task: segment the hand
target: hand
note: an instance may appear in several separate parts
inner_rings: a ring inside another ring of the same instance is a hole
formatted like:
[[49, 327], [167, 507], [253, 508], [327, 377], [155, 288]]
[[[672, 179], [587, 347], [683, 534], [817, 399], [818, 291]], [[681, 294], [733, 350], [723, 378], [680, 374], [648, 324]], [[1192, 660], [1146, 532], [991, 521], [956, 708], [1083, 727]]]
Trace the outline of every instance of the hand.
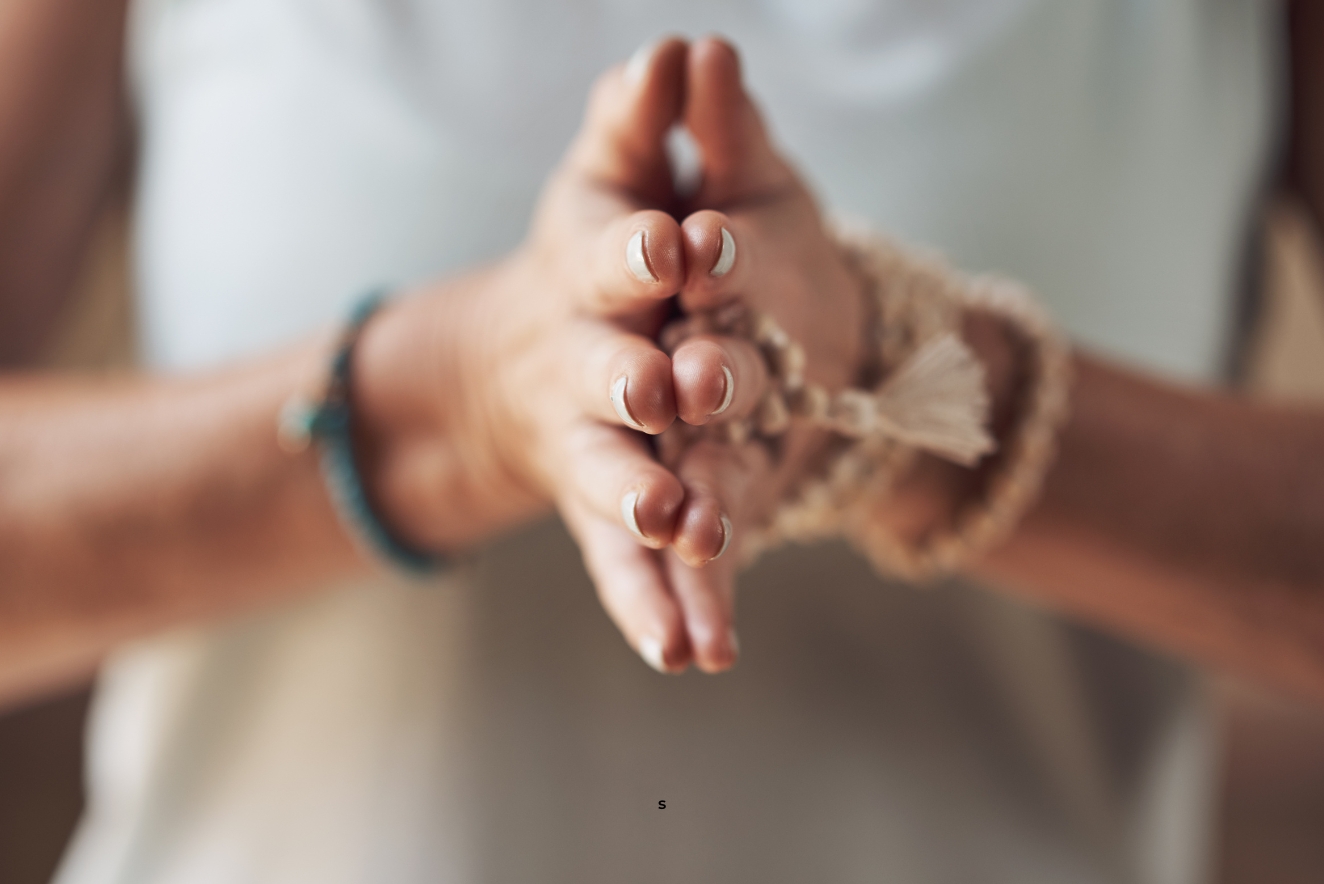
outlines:
[[[602, 216], [619, 216], [623, 181], [630, 206], [648, 205], [691, 213], [678, 228], [669, 216], [652, 215], [658, 226], [646, 241], [668, 248], [665, 290], [680, 292], [681, 305], [695, 311], [738, 298], [771, 314], [804, 345], [810, 359], [809, 378], [832, 391], [847, 385], [856, 377], [863, 343], [863, 298], [859, 286], [825, 232], [814, 201], [796, 175], [770, 145], [756, 109], [742, 88], [736, 52], [725, 42], [707, 39], [692, 46], [680, 65], [649, 68], [660, 77], [677, 77], [668, 94], [689, 96], [668, 123], [684, 120], [699, 145], [704, 171], [703, 188], [686, 206], [678, 203], [671, 189], [660, 127], [634, 125], [632, 153], [602, 154], [604, 139], [582, 139], [572, 154], [581, 170], [622, 169], [609, 179]], [[780, 459], [774, 465], [763, 446], [700, 442], [675, 467], [682, 489], [669, 537], [660, 529], [642, 546], [615, 521], [584, 513], [582, 503], [571, 498], [561, 505], [606, 607], [626, 635], [647, 659], [650, 647], [663, 647], [663, 668], [677, 672], [691, 661], [708, 673], [733, 666], [739, 651], [733, 626], [733, 581], [739, 557], [728, 552], [745, 528], [762, 522], [826, 437], [822, 432], [801, 430], [787, 435]], [[691, 340], [673, 355], [673, 408], [693, 426], [745, 416], [758, 405], [767, 382], [760, 354], [747, 342], [723, 337]], [[641, 332], [656, 336], [664, 315], [637, 295], [623, 299], [599, 294], [582, 306], [617, 315]], [[575, 255], [572, 238], [587, 233], [554, 220], [538, 228], [552, 232], [534, 242], [552, 243], [557, 254]], [[599, 84], [591, 112], [612, 107], [611, 95], [622, 83], [610, 74]], [[573, 186], [574, 178], [564, 178], [551, 187]]]
[[[736, 299], [771, 315], [807, 352], [807, 378], [834, 392], [854, 382], [862, 356], [865, 330], [864, 301], [860, 285], [825, 232], [821, 216], [805, 185], [771, 144], [758, 112], [743, 87], [735, 49], [719, 39], [704, 39], [691, 46], [687, 62], [685, 122], [702, 154], [703, 185], [686, 208], [693, 211], [682, 224], [687, 272], [680, 299], [686, 311], [708, 309]], [[678, 520], [681, 526], [711, 521], [710, 513], [728, 513], [737, 547], [744, 531], [765, 521], [827, 436], [819, 430], [793, 429], [782, 440], [776, 461], [761, 443], [736, 446], [708, 437], [689, 448], [675, 467], [686, 493]], [[761, 356], [751, 343], [739, 339], [705, 336], [687, 340], [673, 354], [674, 391], [679, 418], [695, 426], [748, 416], [761, 400], [767, 381]], [[729, 554], [711, 563], [712, 539], [699, 530], [678, 532], [674, 546], [659, 558], [667, 581], [684, 611], [689, 639], [699, 667], [715, 672], [727, 664], [734, 609], [734, 575], [741, 556]], [[734, 391], [726, 410], [720, 408], [728, 392], [724, 369], [733, 381]]]
[[698, 520], [684, 507], [685, 489], [652, 455], [645, 436], [666, 430], [676, 416], [671, 361], [652, 341], [687, 275], [685, 242], [680, 225], [663, 210], [673, 199], [664, 139], [681, 112], [687, 44], [669, 39], [631, 63], [608, 71], [595, 86], [583, 128], [544, 192], [526, 243], [503, 262], [457, 281], [433, 285], [391, 306], [369, 323], [357, 351], [354, 395], [360, 417], [363, 467], [378, 506], [396, 531], [419, 547], [445, 550], [464, 546], [535, 515], [553, 500], [581, 545], [605, 607], [634, 647], [658, 669], [684, 668], [691, 655], [681, 607], [657, 572], [654, 550], [675, 542], [715, 554], [722, 543], [720, 514]]

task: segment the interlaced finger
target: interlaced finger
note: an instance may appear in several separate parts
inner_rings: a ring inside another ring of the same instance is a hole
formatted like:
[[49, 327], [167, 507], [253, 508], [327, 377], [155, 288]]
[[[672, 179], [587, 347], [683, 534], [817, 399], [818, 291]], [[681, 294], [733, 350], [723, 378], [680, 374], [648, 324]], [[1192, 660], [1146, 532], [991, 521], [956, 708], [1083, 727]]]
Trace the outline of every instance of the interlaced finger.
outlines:
[[716, 335], [698, 335], [681, 343], [672, 355], [671, 361], [676, 413], [684, 422], [696, 426], [745, 417], [751, 414], [761, 401], [769, 381], [766, 363], [758, 348], [751, 342], [743, 339]]
[[568, 527], [580, 546], [586, 566], [603, 607], [631, 646], [655, 670], [672, 673], [683, 671], [691, 660], [692, 654], [681, 608], [669, 589], [669, 579], [664, 571], [661, 556], [658, 552], [640, 546], [636, 539], [618, 526], [588, 510], [580, 503], [572, 500], [564, 503], [561, 510]]
[[558, 463], [552, 465], [554, 483], [560, 499], [576, 499], [593, 513], [629, 531], [638, 542], [653, 548], [662, 548], [672, 542], [676, 520], [685, 496], [683, 487], [677, 478], [654, 458], [639, 434], [617, 427], [611, 427], [589, 419], [577, 419], [562, 430], [556, 458]]
[[573, 378], [576, 400], [583, 413], [600, 421], [651, 434], [660, 433], [673, 423], [676, 414], [672, 361], [653, 340], [642, 335], [623, 331], [611, 323], [598, 320], [582, 319], [573, 321], [565, 342], [565, 354], [580, 363], [583, 371]]

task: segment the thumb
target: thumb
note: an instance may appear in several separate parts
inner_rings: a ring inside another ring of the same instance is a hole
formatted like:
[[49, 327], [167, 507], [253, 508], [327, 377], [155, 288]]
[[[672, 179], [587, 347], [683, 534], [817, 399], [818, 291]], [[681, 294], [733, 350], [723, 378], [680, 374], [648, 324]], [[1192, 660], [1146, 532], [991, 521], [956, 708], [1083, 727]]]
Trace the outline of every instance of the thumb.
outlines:
[[711, 207], [756, 197], [786, 187], [795, 180], [793, 173], [771, 144], [760, 113], [743, 86], [739, 56], [731, 44], [718, 37], [706, 37], [694, 43], [688, 54], [687, 76], [688, 92], [684, 121], [698, 148], [702, 160], [703, 181], [695, 201], [697, 205]]
[[591, 93], [585, 120], [568, 156], [571, 169], [595, 181], [620, 189], [655, 208], [670, 205], [673, 195], [672, 178], [665, 145], [668, 130], [678, 122], [684, 102], [685, 72], [688, 44], [679, 38], [664, 38], [641, 47], [628, 62], [611, 68], [597, 80]]

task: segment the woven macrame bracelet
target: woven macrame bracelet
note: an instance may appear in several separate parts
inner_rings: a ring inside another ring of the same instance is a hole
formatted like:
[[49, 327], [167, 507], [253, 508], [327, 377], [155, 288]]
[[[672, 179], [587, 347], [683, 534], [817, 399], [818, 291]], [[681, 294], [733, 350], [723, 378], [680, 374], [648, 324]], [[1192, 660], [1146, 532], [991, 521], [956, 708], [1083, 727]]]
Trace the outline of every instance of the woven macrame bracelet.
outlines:
[[[845, 535], [884, 574], [918, 580], [957, 570], [1008, 536], [1034, 501], [1054, 455], [1056, 435], [1067, 417], [1070, 359], [1068, 345], [1022, 286], [998, 277], [964, 277], [933, 255], [902, 247], [868, 229], [841, 224], [832, 231], [850, 266], [862, 281], [872, 316], [872, 351], [860, 377], [868, 386], [831, 394], [804, 380], [805, 353], [770, 317], [736, 305], [681, 320], [664, 331], [663, 342], [669, 349], [695, 333], [733, 334], [755, 341], [766, 359], [772, 385], [752, 418], [713, 428], [737, 444], [753, 437], [776, 437], [797, 422], [828, 429], [837, 435], [814, 470], [791, 492], [767, 525], [743, 538], [742, 549], [748, 560], [787, 541], [809, 542]], [[895, 537], [873, 513], [885, 506], [896, 483], [922, 451], [971, 467], [997, 447], [988, 431], [989, 402], [983, 367], [959, 336], [963, 314], [974, 309], [999, 317], [1025, 346], [1029, 363], [1017, 424], [1004, 441], [1004, 450], [980, 500], [968, 501], [951, 524], [912, 544]]]

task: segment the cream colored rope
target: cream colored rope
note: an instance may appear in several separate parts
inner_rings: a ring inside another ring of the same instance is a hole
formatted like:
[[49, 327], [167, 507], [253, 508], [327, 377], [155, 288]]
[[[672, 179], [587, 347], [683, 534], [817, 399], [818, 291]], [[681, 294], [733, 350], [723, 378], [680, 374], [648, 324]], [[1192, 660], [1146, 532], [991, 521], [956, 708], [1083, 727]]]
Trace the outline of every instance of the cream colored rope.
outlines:
[[[1055, 454], [1057, 433], [1067, 418], [1071, 360], [1067, 343], [1022, 285], [996, 276], [963, 276], [934, 255], [901, 246], [867, 228], [839, 224], [833, 234], [863, 284], [873, 317], [872, 351], [862, 376], [873, 389], [847, 389], [834, 395], [804, 380], [805, 352], [771, 318], [735, 304], [675, 323], [664, 332], [664, 343], [671, 350], [683, 339], [701, 332], [741, 335], [755, 342], [765, 357], [773, 384], [752, 419], [722, 424], [726, 438], [739, 443], [752, 436], [775, 437], [798, 421], [831, 430], [837, 436], [820, 463], [783, 502], [767, 525], [744, 539], [743, 550], [750, 559], [787, 541], [808, 542], [845, 535], [881, 573], [915, 580], [958, 570], [1008, 537], [1035, 500]], [[1024, 346], [1026, 379], [1015, 421], [981, 499], [965, 502], [954, 522], [913, 543], [900, 540], [876, 516], [921, 450], [970, 467], [996, 448], [987, 428], [989, 405], [983, 368], [960, 338], [962, 316], [969, 309], [999, 317]], [[696, 435], [682, 430], [669, 443], [674, 450]]]

